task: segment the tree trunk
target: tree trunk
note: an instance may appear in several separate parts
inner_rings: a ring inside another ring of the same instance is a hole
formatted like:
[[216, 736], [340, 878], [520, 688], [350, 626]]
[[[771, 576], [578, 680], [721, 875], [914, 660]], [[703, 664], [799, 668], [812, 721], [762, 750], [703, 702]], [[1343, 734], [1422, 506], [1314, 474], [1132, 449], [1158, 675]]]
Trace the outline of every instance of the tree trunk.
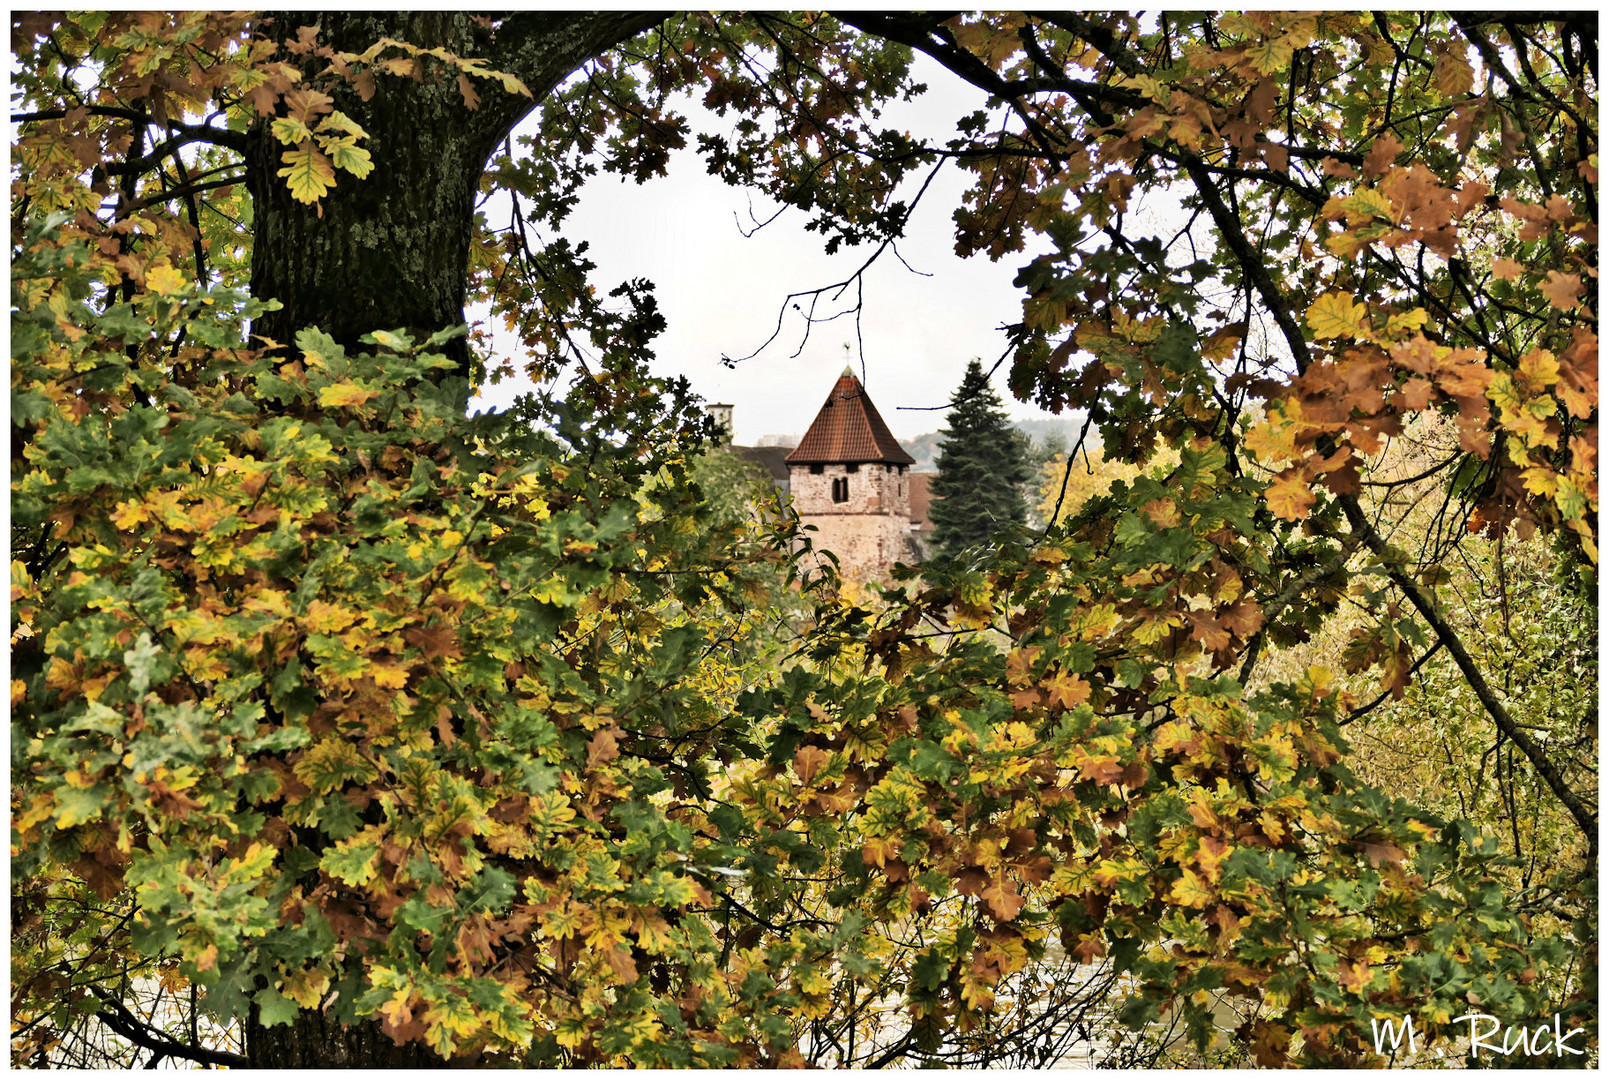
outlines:
[[[376, 74], [374, 95], [366, 103], [350, 85], [334, 91], [334, 106], [362, 125], [374, 168], [364, 180], [338, 170], [336, 184], [317, 207], [295, 201], [278, 172], [287, 148], [273, 137], [266, 118], [248, 133], [247, 184], [253, 203], [252, 292], [256, 297], [278, 299], [284, 307], [257, 320], [252, 331], [290, 347], [300, 329], [316, 326], [350, 349], [368, 331], [404, 328], [427, 333], [463, 323], [473, 208], [485, 162], [518, 121], [559, 82], [589, 57], [657, 22], [662, 16], [639, 13], [522, 12], [493, 29], [478, 25], [464, 12], [284, 12], [258, 31], [276, 41], [295, 40], [297, 27], [318, 22], [318, 44], [358, 53], [385, 37], [488, 61], [490, 68], [520, 76], [535, 97], [510, 94], [494, 81], [474, 80], [482, 100], [474, 111], [466, 107], [453, 65], [423, 56], [416, 77]], [[447, 352], [467, 372], [469, 358], [467, 344], [459, 338]], [[312, 57], [301, 60], [309, 75], [322, 71], [329, 61]]]
[[444, 1061], [422, 1042], [412, 1042], [398, 1047], [375, 1020], [346, 1026], [330, 1022], [319, 1012], [304, 1011], [289, 1025], [264, 1027], [252, 1016], [246, 1027], [246, 1049], [250, 1067], [283, 1069], [418, 1068], [473, 1067], [473, 1059], [461, 1063]]
[[[384, 36], [485, 61], [490, 69], [519, 76], [535, 98], [507, 94], [496, 82], [479, 81], [480, 106], [467, 109], [452, 65], [425, 57], [417, 79], [377, 73], [374, 94], [366, 103], [350, 85], [333, 90], [334, 106], [362, 126], [374, 169], [364, 180], [342, 171], [319, 208], [294, 201], [278, 172], [286, 149], [271, 134], [267, 117], [248, 132], [247, 185], [253, 201], [252, 293], [284, 305], [255, 321], [253, 332], [291, 347], [300, 329], [316, 326], [350, 349], [368, 331], [404, 328], [425, 334], [463, 323], [474, 202], [487, 158], [532, 106], [589, 57], [658, 23], [662, 14], [532, 11], [509, 16], [494, 27], [479, 25], [467, 14], [447, 12], [288, 12], [265, 19], [255, 32], [276, 42], [295, 41], [298, 26], [319, 23], [318, 45], [359, 54]], [[304, 1011], [289, 1025], [266, 1027], [246, 1018], [247, 1057], [255, 1068], [412, 1068], [474, 1065], [478, 1059], [447, 1063], [417, 1041], [398, 1048], [374, 1021], [342, 1026], [316, 1011]], [[447, 351], [465, 374], [471, 366], [467, 342], [458, 338]], [[301, 64], [309, 77], [326, 69], [326, 59], [286, 56], [279, 57]]]

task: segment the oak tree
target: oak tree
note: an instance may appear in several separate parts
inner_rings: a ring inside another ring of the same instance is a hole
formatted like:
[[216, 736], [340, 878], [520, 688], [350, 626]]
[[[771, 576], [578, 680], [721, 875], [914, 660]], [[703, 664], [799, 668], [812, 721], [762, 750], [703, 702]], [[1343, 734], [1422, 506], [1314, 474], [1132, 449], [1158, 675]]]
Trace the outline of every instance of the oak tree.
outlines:
[[[13, 15], [13, 1057], [62, 1063], [92, 1014], [145, 1055], [229, 1065], [1031, 1063], [1050, 1035], [1099, 1016], [1263, 1065], [1378, 1063], [1369, 1021], [1408, 1018], [1438, 1048], [1472, 1009], [1520, 1021], [1557, 1013], [1595, 1048], [1596, 811], [1589, 674], [1557, 715], [1506, 689], [1450, 564], [1504, 568], [1509, 543], [1591, 597], [1597, 568], [1597, 22], [1594, 13], [506, 15], [175, 12]], [[1125, 474], [1039, 534], [862, 600], [799, 582], [809, 618], [774, 626], [748, 612], [797, 576], [798, 540], [784, 520], [747, 524], [702, 505], [690, 461], [706, 433], [685, 391], [646, 374], [661, 316], [647, 281], [600, 289], [563, 223], [587, 178], [605, 169], [648, 182], [685, 146], [717, 175], [794, 207], [829, 247], [890, 251], [937, 168], [961, 168], [972, 182], [954, 217], [960, 253], [1020, 261], [1023, 318], [1007, 329], [1013, 393], [1053, 411], [1081, 409]], [[1435, 724], [1415, 680], [1449, 693], [1505, 769], [1501, 792], [1547, 802], [1548, 865], [1526, 878], [1505, 865], [1492, 817], [1436, 790], [1382, 790], [1348, 740]], [[486, 352], [456, 332], [472, 299], [515, 333], [538, 392], [501, 417], [463, 415]], [[939, 142], [878, 126], [881, 104], [917, 92], [915, 55], [978, 91], [978, 107]], [[245, 1032], [236, 1049], [134, 1007], [143, 986]], [[1523, 602], [1525, 641], [1560, 640], [1560, 603]], [[676, 103], [687, 91], [719, 119], [698, 133]], [[505, 222], [476, 201], [495, 192], [512, 208]], [[1125, 1061], [1179, 1053], [1154, 1039]]]

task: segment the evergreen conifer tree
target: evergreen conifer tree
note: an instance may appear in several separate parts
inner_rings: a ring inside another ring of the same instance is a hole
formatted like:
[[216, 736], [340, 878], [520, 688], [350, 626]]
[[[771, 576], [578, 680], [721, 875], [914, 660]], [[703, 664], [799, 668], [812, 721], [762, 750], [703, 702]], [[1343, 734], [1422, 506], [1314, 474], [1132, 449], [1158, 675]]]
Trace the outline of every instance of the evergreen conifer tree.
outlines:
[[935, 555], [949, 558], [1009, 527], [1025, 523], [1027, 508], [1022, 489], [1032, 474], [1022, 437], [1009, 423], [1001, 401], [976, 358], [970, 362], [963, 380], [952, 401], [937, 462], [939, 474], [930, 485], [933, 499], [930, 515], [934, 526], [932, 540]]

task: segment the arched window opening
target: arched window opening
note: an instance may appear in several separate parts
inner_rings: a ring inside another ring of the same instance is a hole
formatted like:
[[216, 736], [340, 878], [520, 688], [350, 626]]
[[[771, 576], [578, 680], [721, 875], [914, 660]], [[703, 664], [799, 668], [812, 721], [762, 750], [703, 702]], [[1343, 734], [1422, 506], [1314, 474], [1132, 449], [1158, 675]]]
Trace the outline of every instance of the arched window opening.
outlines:
[[833, 479], [832, 486], [832, 500], [836, 503], [848, 502], [848, 481], [847, 476]]

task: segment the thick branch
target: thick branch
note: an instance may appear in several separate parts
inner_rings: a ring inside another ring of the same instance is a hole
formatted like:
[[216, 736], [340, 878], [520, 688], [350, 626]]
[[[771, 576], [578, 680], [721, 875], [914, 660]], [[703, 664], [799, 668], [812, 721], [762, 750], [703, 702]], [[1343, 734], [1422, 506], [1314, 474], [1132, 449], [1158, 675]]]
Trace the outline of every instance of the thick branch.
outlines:
[[1241, 227], [1240, 219], [1224, 202], [1207, 167], [1199, 158], [1181, 153], [1180, 162], [1190, 177], [1225, 242], [1229, 247], [1248, 282], [1255, 288], [1279, 326], [1292, 352], [1298, 373], [1304, 373], [1311, 361], [1306, 339], [1281, 290], [1261, 256], [1251, 244]]
[[[530, 10], [510, 15], [497, 27], [488, 58], [490, 68], [520, 77], [533, 96], [529, 100], [513, 94], [488, 95], [471, 118], [473, 123], [487, 125], [489, 130], [505, 133], [585, 61], [663, 22], [672, 13], [623, 11], [605, 12]], [[496, 134], [491, 145], [501, 140], [503, 134]]]
[[132, 1013], [122, 1002], [92, 990], [102, 1006], [99, 1016], [103, 1023], [116, 1034], [136, 1045], [162, 1056], [175, 1057], [203, 1064], [236, 1068], [243, 1068], [249, 1065], [248, 1059], [241, 1055], [181, 1043], [152, 1028]]
[[[239, 132], [215, 128], [208, 124], [188, 124], [168, 122], [166, 128], [178, 134], [142, 158], [108, 167], [110, 173], [116, 174], [126, 171], [143, 171], [180, 146], [196, 142], [204, 142], [244, 153], [246, 143], [245, 136]], [[18, 124], [65, 119], [70, 113], [79, 112], [123, 119], [142, 124], [156, 124], [155, 120], [147, 114], [133, 109], [104, 106], [82, 106], [71, 110], [63, 109], [46, 110], [12, 115], [10, 119], [13, 124]]]
[[194, 128], [180, 134], [175, 135], [152, 149], [148, 154], [125, 162], [106, 165], [105, 170], [109, 175], [142, 174], [159, 164], [165, 158], [171, 155], [177, 157], [177, 152], [184, 147], [199, 142], [222, 146], [244, 152], [244, 136], [233, 133], [227, 133], [235, 137], [226, 142], [215, 137], [217, 133], [209, 128]]

